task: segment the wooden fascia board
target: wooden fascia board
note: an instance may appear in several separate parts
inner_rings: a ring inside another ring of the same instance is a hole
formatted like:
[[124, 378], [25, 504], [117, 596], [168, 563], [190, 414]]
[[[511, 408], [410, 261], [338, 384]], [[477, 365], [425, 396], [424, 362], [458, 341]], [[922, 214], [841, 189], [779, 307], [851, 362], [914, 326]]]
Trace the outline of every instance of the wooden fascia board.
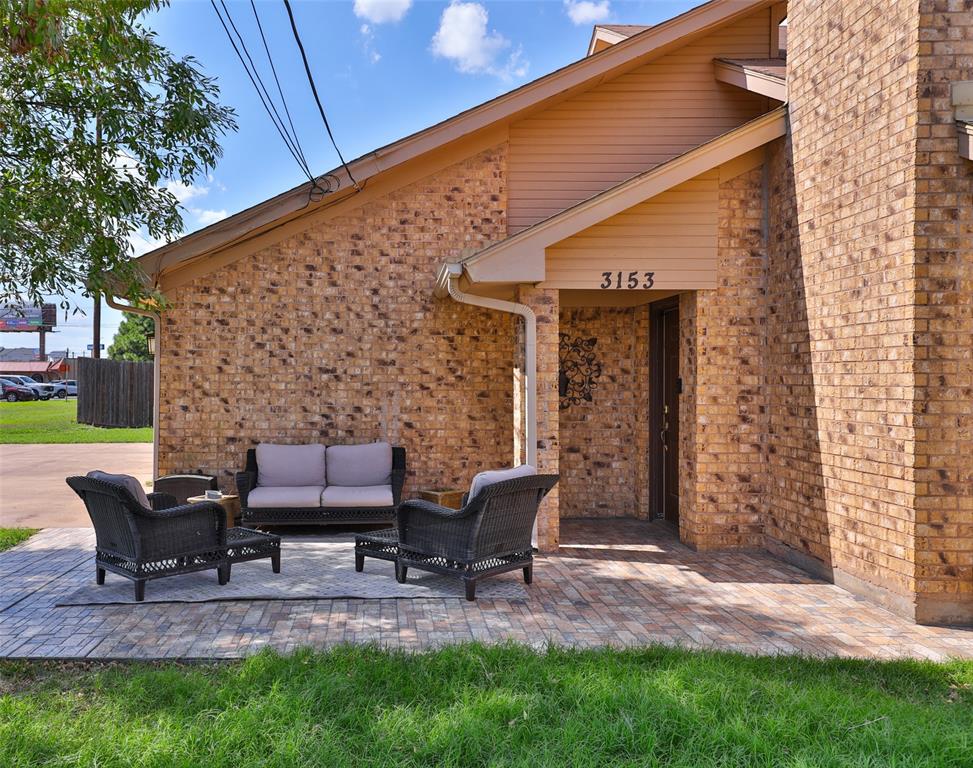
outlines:
[[640, 203], [784, 135], [786, 131], [786, 107], [781, 107], [771, 112], [629, 180], [479, 252], [461, 261], [470, 280], [474, 282], [542, 282], [545, 278], [546, 249], [551, 246]]
[[787, 102], [787, 83], [777, 78], [741, 65], [715, 59], [714, 66], [716, 80], [783, 102]]
[[587, 55], [590, 56], [597, 52], [595, 49], [598, 42], [604, 42], [611, 46], [628, 39], [629, 36], [596, 25], [593, 29], [591, 38], [589, 44]]
[[[659, 57], [701, 35], [773, 4], [774, 0], [712, 0], [639, 34], [628, 38], [593, 56], [587, 57], [492, 100], [372, 152], [351, 162], [352, 173], [359, 183], [439, 147], [479, 131], [495, 123], [506, 121], [557, 100], [564, 99], [581, 89], [592, 87], [633, 67]], [[164, 269], [180, 262], [202, 256], [285, 216], [298, 213], [305, 207], [309, 184], [304, 184], [208, 227], [140, 257], [143, 267], [160, 266]], [[329, 173], [339, 179], [339, 192], [347, 190], [351, 183], [344, 169], [335, 169]]]

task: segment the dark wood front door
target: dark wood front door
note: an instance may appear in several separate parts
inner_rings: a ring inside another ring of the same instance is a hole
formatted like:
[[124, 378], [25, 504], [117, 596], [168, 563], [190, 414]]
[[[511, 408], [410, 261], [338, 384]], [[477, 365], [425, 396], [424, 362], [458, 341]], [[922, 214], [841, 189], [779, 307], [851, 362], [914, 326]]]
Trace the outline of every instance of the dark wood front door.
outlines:
[[651, 332], [650, 367], [652, 379], [650, 383], [652, 413], [650, 415], [650, 481], [653, 485], [650, 496], [653, 501], [652, 517], [677, 525], [679, 517], [679, 397], [681, 393], [681, 380], [679, 368], [679, 319], [678, 296], [652, 304], [650, 308]]

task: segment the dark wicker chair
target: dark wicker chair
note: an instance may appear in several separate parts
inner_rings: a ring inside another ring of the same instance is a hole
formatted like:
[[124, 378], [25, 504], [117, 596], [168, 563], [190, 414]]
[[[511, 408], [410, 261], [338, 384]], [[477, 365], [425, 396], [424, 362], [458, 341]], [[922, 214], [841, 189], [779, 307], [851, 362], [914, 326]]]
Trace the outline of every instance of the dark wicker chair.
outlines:
[[155, 492], [168, 494], [174, 498], [178, 504], [187, 504], [187, 498], [204, 495], [207, 490], [218, 490], [217, 478], [209, 475], [183, 474], [173, 474], [157, 478], [152, 485]]
[[68, 477], [66, 483], [83, 499], [96, 533], [96, 576], [98, 585], [104, 583], [105, 571], [112, 571], [135, 581], [135, 600], [144, 600], [145, 582], [150, 579], [214, 568], [219, 570], [219, 584], [225, 584], [228, 580], [226, 513], [219, 504], [209, 502], [178, 506], [174, 497], [165, 493], [147, 494], [153, 509], [144, 508], [127, 489], [119, 485], [86, 477]]
[[406, 473], [406, 451], [404, 447], [392, 447], [392, 482], [393, 505], [377, 507], [332, 507], [322, 506], [302, 508], [294, 507], [248, 507], [248, 498], [250, 491], [257, 487], [258, 468], [255, 448], [247, 449], [245, 471], [236, 473], [236, 483], [240, 500], [243, 524], [252, 526], [261, 525], [307, 525], [387, 523], [395, 519], [395, 511], [400, 501]]
[[533, 554], [531, 535], [540, 502], [558, 481], [559, 475], [534, 475], [500, 482], [485, 487], [471, 500], [465, 497], [462, 509], [453, 510], [420, 500], [410, 500], [400, 504], [397, 511], [398, 529], [398, 557], [396, 561], [396, 577], [400, 583], [405, 583], [408, 567], [461, 577], [465, 583], [467, 600], [474, 600], [477, 580], [522, 567], [525, 583], [530, 584], [532, 580]]

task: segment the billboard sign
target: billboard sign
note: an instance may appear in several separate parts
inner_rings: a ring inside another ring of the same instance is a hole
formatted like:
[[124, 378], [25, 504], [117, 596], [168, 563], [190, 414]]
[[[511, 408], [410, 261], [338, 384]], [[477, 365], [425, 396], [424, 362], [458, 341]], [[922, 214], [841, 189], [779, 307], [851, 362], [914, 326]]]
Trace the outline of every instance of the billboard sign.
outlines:
[[0, 332], [37, 332], [43, 330], [47, 331], [56, 325], [56, 304], [45, 304], [40, 306], [20, 305], [6, 305], [0, 306]]

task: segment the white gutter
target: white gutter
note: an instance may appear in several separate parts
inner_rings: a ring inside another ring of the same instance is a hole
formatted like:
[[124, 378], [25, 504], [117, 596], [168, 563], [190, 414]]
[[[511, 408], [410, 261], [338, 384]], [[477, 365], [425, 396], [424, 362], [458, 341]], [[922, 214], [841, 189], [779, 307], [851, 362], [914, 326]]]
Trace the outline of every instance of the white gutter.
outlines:
[[158, 313], [132, 306], [118, 303], [109, 293], [104, 293], [106, 304], [114, 309], [133, 314], [149, 317], [153, 320], [156, 345], [156, 351], [153, 357], [153, 481], [158, 478], [159, 462], [159, 427], [160, 405], [160, 372], [159, 357], [161, 341], [160, 334], [160, 317]]
[[532, 309], [525, 305], [515, 302], [466, 294], [459, 287], [459, 280], [463, 273], [463, 265], [455, 263], [447, 263], [441, 267], [437, 280], [436, 295], [441, 297], [447, 295], [460, 303], [491, 309], [518, 315], [523, 318], [525, 329], [525, 371], [526, 407], [525, 439], [528, 464], [537, 468], [537, 396], [536, 317]]

